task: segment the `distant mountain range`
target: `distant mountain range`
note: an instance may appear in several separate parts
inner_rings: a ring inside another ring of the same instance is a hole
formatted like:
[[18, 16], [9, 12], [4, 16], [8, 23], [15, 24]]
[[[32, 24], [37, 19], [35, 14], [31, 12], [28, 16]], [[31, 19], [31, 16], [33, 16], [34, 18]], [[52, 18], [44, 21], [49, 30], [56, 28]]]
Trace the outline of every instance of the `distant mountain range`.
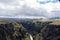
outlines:
[[60, 19], [60, 17], [51, 17], [53, 18], [49, 18], [52, 19]]
[[46, 17], [42, 16], [24, 16], [20, 15], [22, 16], [18, 16], [10, 17], [4, 16], [0, 16], [0, 18], [14, 18], [25, 19], [38, 19], [43, 18], [41, 19], [46, 19]]
[[39, 19], [39, 20], [44, 19], [60, 19], [60, 17], [54, 17], [50, 18], [42, 17], [37, 18], [38, 17], [34, 18], [0, 18], [0, 20], [5, 20], [12, 21], [16, 20], [14, 21], [23, 21], [28, 20]]

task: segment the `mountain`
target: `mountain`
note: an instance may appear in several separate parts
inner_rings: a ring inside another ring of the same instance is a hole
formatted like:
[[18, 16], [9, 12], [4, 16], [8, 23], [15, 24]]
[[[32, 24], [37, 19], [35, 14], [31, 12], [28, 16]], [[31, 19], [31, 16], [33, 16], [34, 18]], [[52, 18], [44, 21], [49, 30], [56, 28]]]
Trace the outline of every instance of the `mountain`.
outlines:
[[4, 16], [0, 16], [0, 18], [14, 18], [25, 19], [38, 19], [43, 18], [41, 19], [46, 19], [46, 17], [42, 16], [22, 16], [24, 15], [20, 16], [21, 15], [17, 16], [10, 17]]
[[53, 18], [49, 18], [52, 19], [60, 19], [60, 17], [51, 17]]
[[[43, 19], [43, 20], [38, 19], [37, 21], [37, 18], [35, 22], [35, 20], [32, 21], [31, 22], [32, 18], [31, 20], [29, 18], [28, 20], [29, 20], [31, 21], [27, 21], [24, 20], [26, 20], [28, 19], [26, 19], [14, 18], [8, 18], [4, 19], [6, 18], [1, 18], [0, 21], [0, 40], [60, 40], [60, 19], [59, 21], [57, 20], [51, 20], [53, 21]], [[18, 20], [19, 20], [19, 21], [18, 22]]]

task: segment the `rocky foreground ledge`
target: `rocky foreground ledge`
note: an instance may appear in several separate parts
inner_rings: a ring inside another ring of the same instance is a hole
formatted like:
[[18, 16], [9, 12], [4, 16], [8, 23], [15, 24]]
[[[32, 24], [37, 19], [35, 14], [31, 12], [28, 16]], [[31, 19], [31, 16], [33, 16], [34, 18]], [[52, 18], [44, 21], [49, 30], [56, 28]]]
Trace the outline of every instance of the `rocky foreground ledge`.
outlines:
[[[4, 21], [0, 21], [0, 40], [60, 40], [60, 25], [54, 25], [49, 23], [53, 23], [51, 22], [42, 22], [44, 23], [40, 22], [35, 22], [37, 23], [29, 22], [21, 22], [21, 23], [16, 21], [12, 22]], [[24, 26], [24, 24], [25, 24], [25, 25]], [[27, 28], [27, 26], [28, 26], [28, 27]]]

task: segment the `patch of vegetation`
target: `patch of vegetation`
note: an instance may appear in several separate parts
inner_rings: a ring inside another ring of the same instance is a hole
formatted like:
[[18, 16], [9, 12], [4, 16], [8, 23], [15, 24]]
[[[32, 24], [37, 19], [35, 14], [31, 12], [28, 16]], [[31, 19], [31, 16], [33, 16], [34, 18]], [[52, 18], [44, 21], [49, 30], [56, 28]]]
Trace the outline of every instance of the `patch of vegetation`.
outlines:
[[59, 40], [60, 38], [60, 20], [39, 20], [25, 21], [14, 21], [12, 22], [4, 20], [0, 20], [0, 40], [32, 40], [30, 38], [30, 34], [33, 38], [33, 40]]

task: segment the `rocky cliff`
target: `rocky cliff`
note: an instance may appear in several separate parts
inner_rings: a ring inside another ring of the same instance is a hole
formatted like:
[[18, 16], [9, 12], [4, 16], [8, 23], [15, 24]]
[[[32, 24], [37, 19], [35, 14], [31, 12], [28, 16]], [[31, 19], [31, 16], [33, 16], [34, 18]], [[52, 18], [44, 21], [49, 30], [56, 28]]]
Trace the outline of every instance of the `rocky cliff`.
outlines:
[[35, 22], [32, 22], [28, 21], [22, 22], [12, 21], [14, 22], [6, 21], [0, 21], [0, 40], [60, 40], [60, 25], [54, 25], [49, 23], [53, 23], [51, 22], [37, 22], [39, 21]]

